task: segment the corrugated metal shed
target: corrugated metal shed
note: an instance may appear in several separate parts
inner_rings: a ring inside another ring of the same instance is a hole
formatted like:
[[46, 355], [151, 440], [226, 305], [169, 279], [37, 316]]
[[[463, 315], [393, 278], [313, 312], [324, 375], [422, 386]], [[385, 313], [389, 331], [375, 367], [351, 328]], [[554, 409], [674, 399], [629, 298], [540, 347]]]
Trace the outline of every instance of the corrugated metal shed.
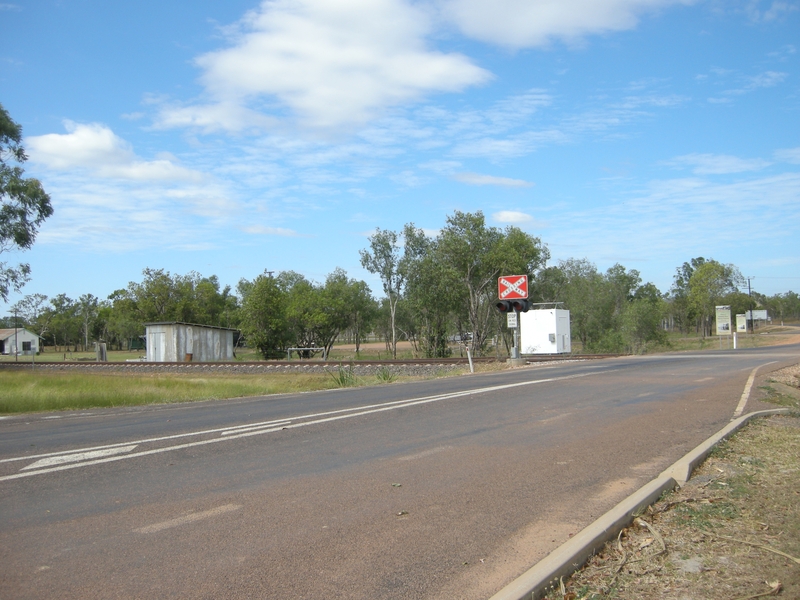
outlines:
[[233, 333], [237, 330], [226, 328], [178, 322], [160, 322], [156, 323], [146, 323], [146, 360], [154, 362], [209, 362], [233, 360]]

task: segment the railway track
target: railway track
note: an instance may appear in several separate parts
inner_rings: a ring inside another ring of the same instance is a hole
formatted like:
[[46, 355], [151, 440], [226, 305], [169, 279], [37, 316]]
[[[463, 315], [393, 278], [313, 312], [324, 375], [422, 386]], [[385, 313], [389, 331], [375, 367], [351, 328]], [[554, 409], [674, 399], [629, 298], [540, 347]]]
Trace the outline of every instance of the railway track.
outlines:
[[[150, 362], [142, 361], [120, 362], [66, 361], [30, 363], [16, 362], [0, 362], [0, 369], [34, 369], [64, 371], [150, 372], [215, 372], [248, 373], [281, 372], [302, 370], [311, 371], [334, 369], [351, 366], [355, 369], [368, 371], [385, 368], [402, 372], [411, 368], [430, 367], [454, 368], [468, 364], [468, 357], [453, 357], [437, 359], [424, 358], [389, 360], [320, 360], [310, 359], [255, 361], [236, 361], [207, 363], [195, 362]], [[620, 356], [615, 354], [561, 354], [557, 355], [538, 355], [534, 357], [526, 357], [528, 363], [535, 363], [570, 360], [592, 360]], [[473, 362], [477, 364], [497, 362], [506, 362], [505, 358], [498, 359], [494, 357], [474, 357]]]

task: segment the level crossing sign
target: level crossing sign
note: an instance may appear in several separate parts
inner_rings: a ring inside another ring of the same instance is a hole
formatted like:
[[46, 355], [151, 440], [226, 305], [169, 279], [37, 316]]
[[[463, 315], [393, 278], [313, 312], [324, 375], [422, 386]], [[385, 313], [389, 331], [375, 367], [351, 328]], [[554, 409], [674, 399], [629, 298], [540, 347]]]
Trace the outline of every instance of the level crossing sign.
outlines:
[[528, 279], [527, 275], [513, 275], [511, 276], [502, 276], [498, 278], [498, 298], [501, 300], [528, 299]]

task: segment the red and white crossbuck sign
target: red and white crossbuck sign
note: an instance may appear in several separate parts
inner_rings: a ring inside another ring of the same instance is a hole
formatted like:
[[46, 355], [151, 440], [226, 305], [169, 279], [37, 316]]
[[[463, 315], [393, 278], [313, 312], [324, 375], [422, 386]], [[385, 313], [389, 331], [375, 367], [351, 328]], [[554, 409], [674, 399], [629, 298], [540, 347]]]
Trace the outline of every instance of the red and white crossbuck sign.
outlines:
[[498, 296], [499, 300], [527, 299], [528, 295], [528, 280], [527, 275], [514, 275], [512, 276], [503, 276], [498, 278]]

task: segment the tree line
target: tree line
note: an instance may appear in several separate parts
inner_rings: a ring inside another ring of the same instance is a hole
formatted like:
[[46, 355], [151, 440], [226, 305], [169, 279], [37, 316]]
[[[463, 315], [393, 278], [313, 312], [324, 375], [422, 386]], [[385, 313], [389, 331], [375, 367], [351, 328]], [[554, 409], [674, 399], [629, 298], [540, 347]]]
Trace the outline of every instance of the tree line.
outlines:
[[[366, 282], [350, 278], [344, 270], [337, 268], [319, 283], [292, 271], [258, 275], [254, 280], [241, 279], [235, 289], [221, 285], [217, 276], [205, 277], [195, 272], [180, 276], [161, 269], [144, 269], [142, 281], [132, 282], [102, 300], [89, 293], [73, 299], [63, 293], [51, 298], [41, 294], [30, 294], [11, 307], [16, 316], [4, 318], [5, 327], [25, 326], [58, 350], [89, 348], [99, 339], [120, 350], [140, 345], [145, 323], [177, 321], [237, 329], [248, 346], [256, 349], [265, 358], [285, 357], [287, 348], [323, 348], [328, 352], [337, 341], [347, 340], [359, 347], [370, 334], [384, 340], [388, 351], [396, 357], [397, 341], [409, 340], [416, 356], [447, 357], [457, 341], [468, 343], [476, 355], [506, 355], [513, 340], [503, 316], [494, 309], [498, 275], [527, 274], [530, 279], [530, 298], [533, 302], [556, 303], [570, 311], [572, 337], [588, 352], [643, 352], [666, 341], [667, 330], [711, 336], [716, 305], [729, 304], [734, 315], [755, 308], [765, 308], [778, 320], [800, 319], [800, 299], [794, 291], [769, 297], [741, 292], [745, 280], [735, 266], [697, 256], [677, 268], [671, 289], [663, 293], [654, 284], [643, 281], [639, 272], [617, 264], [602, 273], [587, 259], [570, 259], [548, 266], [549, 250], [541, 240], [513, 226], [503, 229], [487, 226], [483, 214], [455, 211], [436, 236], [429, 236], [411, 222], [398, 231], [376, 229], [360, 253], [361, 265], [380, 279], [381, 297], [376, 298]], [[305, 357], [319, 352], [307, 350]]]

